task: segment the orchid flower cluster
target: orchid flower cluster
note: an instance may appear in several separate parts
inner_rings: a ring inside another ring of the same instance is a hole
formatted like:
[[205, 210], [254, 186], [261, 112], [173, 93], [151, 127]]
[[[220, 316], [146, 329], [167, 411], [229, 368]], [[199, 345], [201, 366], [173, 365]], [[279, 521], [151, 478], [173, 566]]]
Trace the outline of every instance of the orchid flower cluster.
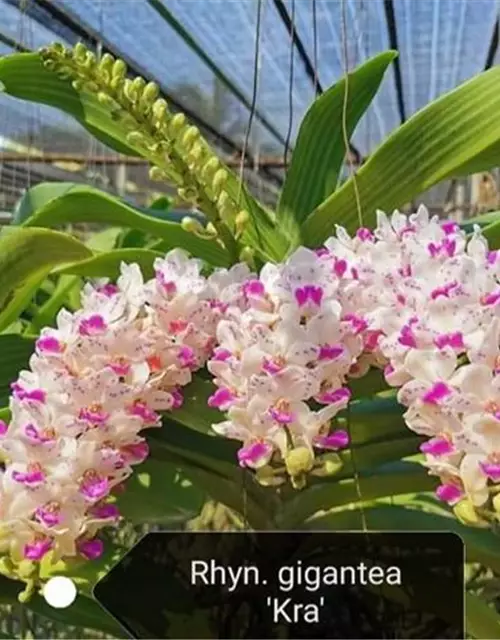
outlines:
[[452, 505], [469, 504], [476, 520], [488, 514], [500, 480], [500, 330], [499, 317], [500, 284], [500, 253], [489, 250], [487, 242], [477, 226], [469, 240], [455, 222], [441, 222], [437, 217], [430, 219], [426, 209], [422, 206], [416, 214], [408, 216], [395, 212], [390, 220], [382, 213], [378, 213], [378, 225], [374, 232], [362, 228], [352, 239], [340, 228], [336, 237], [325, 243], [333, 269], [342, 259], [347, 265], [345, 273], [351, 283], [343, 290], [350, 293], [373, 339], [369, 339], [371, 364], [384, 367], [385, 379], [390, 386], [399, 387], [398, 401], [408, 408], [404, 416], [408, 428], [428, 438], [421, 446], [429, 472], [441, 478], [436, 497]]
[[10, 425], [0, 423], [4, 470], [0, 476], [0, 549], [15, 562], [38, 562], [50, 554], [54, 560], [78, 555], [91, 559], [102, 554], [101, 529], [119, 520], [116, 497], [133, 468], [149, 455], [142, 430], [161, 425], [161, 413], [182, 406], [182, 388], [190, 382], [194, 371], [207, 366], [216, 386], [208, 404], [226, 414], [213, 428], [216, 433], [242, 442], [237, 455], [240, 466], [251, 469], [262, 484], [278, 485], [289, 476], [294, 487], [303, 487], [308, 475], [328, 475], [342, 464], [336, 452], [349, 445], [349, 433], [332, 427], [333, 420], [350, 401], [349, 379], [362, 376], [372, 367], [382, 368], [388, 385], [399, 388], [398, 401], [407, 408], [404, 418], [409, 428], [428, 438], [421, 446], [429, 472], [439, 477], [438, 497], [452, 505], [467, 503], [482, 517], [491, 509], [500, 477], [500, 284], [500, 253], [490, 250], [478, 227], [469, 240], [455, 223], [438, 221], [421, 208], [409, 217], [396, 212], [389, 218], [379, 212], [376, 230], [361, 229], [351, 238], [342, 227], [318, 250], [299, 248], [283, 264], [266, 264], [257, 275], [244, 263], [203, 276], [202, 264], [176, 249], [154, 263], [155, 277], [145, 283], [138, 265], [123, 265], [116, 285], [104, 280], [83, 287], [81, 308], [76, 312], [60, 311], [56, 327], [42, 330], [28, 370], [12, 386]]
[[315, 450], [337, 450], [347, 446], [349, 439], [346, 430], [330, 430], [331, 419], [349, 403], [350, 391], [345, 385], [348, 373], [364, 349], [360, 333], [365, 327], [364, 321], [339, 302], [340, 270], [330, 269], [330, 265], [315, 252], [301, 247], [282, 265], [266, 264], [258, 277], [247, 280], [242, 287], [242, 304], [227, 311], [217, 328], [217, 347], [207, 366], [218, 389], [209, 400], [209, 405], [227, 412], [227, 419], [212, 427], [218, 433], [244, 442], [237, 455], [240, 465], [257, 470], [258, 477], [276, 485], [284, 481], [281, 471], [286, 470], [295, 486], [303, 486], [307, 472], [324, 474], [324, 467], [315, 463]]
[[0, 478], [0, 550], [7, 553], [14, 563], [30, 561], [37, 563], [49, 553], [54, 560], [78, 555], [91, 559], [100, 557], [104, 544], [97, 536], [99, 530], [120, 518], [114, 499], [134, 467], [148, 456], [148, 446], [141, 434], [144, 429], [161, 425], [160, 412], [174, 410], [182, 404], [181, 388], [191, 381], [193, 371], [204, 365], [213, 348], [216, 327], [224, 304], [219, 293], [224, 286], [223, 298], [231, 293], [230, 281], [241, 276], [241, 265], [230, 271], [217, 271], [208, 279], [201, 275], [201, 262], [187, 258], [181, 250], [175, 250], [155, 262], [155, 278], [145, 283], [138, 265], [123, 265], [116, 285], [106, 281], [85, 285], [82, 294], [82, 307], [74, 314], [62, 309], [57, 318], [57, 327], [42, 330], [28, 371], [22, 371], [12, 387], [10, 424], [0, 423], [1, 434], [0, 447], [5, 469]]

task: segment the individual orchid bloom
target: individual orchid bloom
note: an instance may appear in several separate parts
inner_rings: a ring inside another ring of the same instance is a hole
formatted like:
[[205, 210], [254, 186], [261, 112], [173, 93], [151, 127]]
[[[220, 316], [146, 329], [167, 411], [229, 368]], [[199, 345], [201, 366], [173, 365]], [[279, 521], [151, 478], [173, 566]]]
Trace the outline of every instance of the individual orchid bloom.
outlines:
[[425, 350], [418, 350], [410, 351], [406, 357], [404, 365], [412, 380], [403, 385], [398, 394], [398, 399], [404, 406], [409, 406], [418, 401], [419, 404], [438, 406], [450, 401], [454, 396], [454, 388], [449, 382], [456, 369], [457, 365], [457, 357], [453, 350], [447, 347], [439, 351]]

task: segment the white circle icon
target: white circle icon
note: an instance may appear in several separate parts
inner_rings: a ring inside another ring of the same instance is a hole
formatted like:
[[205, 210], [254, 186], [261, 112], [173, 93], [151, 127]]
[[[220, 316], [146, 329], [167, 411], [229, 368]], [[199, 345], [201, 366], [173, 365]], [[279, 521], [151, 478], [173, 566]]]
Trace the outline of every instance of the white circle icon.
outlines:
[[74, 583], [70, 578], [63, 576], [58, 576], [49, 579], [43, 588], [43, 596], [47, 603], [54, 608], [60, 609], [69, 607], [74, 601], [77, 595], [77, 589]]

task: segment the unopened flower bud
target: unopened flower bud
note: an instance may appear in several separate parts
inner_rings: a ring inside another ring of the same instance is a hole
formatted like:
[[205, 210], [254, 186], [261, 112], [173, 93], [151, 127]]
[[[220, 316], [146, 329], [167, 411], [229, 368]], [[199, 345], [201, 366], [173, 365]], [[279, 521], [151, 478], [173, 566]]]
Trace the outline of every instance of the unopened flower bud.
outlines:
[[160, 167], [156, 166], [152, 166], [149, 170], [149, 178], [153, 181], [162, 182], [160, 181], [164, 181], [167, 179], [167, 175]]
[[80, 62], [84, 62], [87, 55], [88, 50], [87, 49], [83, 43], [79, 42], [74, 46], [73, 51], [73, 55], [76, 60]]
[[133, 84], [133, 81], [129, 79], [125, 79], [123, 86], [123, 92], [125, 96], [130, 102], [134, 102], [137, 98], [137, 91]]
[[286, 478], [282, 475], [277, 473], [271, 466], [267, 465], [260, 468], [256, 471], [255, 478], [260, 485], [265, 487], [280, 486], [286, 482]]
[[287, 471], [291, 477], [295, 477], [308, 472], [312, 469], [314, 462], [314, 456], [310, 449], [306, 447], [298, 447], [291, 450], [285, 457], [285, 463]]
[[144, 88], [142, 92], [141, 99], [141, 104], [145, 106], [152, 106], [155, 102], [158, 97], [159, 93], [159, 89], [158, 85], [154, 82], [149, 82]]
[[328, 477], [336, 474], [343, 468], [343, 462], [340, 456], [336, 453], [331, 452], [323, 455], [316, 459], [316, 466], [311, 472], [312, 475], [319, 477]]
[[161, 98], [154, 101], [152, 108], [152, 112], [155, 119], [159, 121], [164, 121], [168, 113], [168, 107], [167, 102]]
[[245, 246], [242, 250], [239, 257], [241, 261], [246, 263], [249, 267], [254, 268], [255, 264], [254, 261], [255, 257], [255, 253], [253, 249], [249, 246]]
[[211, 182], [214, 176], [220, 165], [218, 158], [214, 156], [207, 161], [203, 167], [201, 173], [202, 179], [207, 182]]
[[185, 147], [189, 148], [198, 140], [200, 136], [200, 132], [198, 128], [194, 126], [190, 126], [186, 131], [182, 137], [182, 143]]
[[111, 73], [113, 80], [120, 80], [126, 77], [127, 71], [127, 66], [125, 62], [121, 59], [117, 59], [114, 63], [112, 68]]
[[119, 109], [119, 106], [117, 102], [106, 93], [101, 91], [97, 93], [97, 98], [99, 102], [100, 103], [104, 106], [111, 110]]
[[197, 220], [191, 217], [187, 216], [182, 219], [181, 224], [182, 228], [186, 231], [190, 233], [203, 233], [205, 230], [201, 223]]
[[479, 516], [471, 500], [466, 498], [459, 501], [453, 508], [454, 513], [458, 520], [464, 524], [469, 526], [480, 527], [489, 526], [487, 521]]
[[220, 169], [216, 172], [212, 182], [212, 189], [217, 196], [219, 196], [225, 185], [227, 180], [228, 174], [224, 169]]
[[242, 209], [235, 219], [235, 225], [237, 234], [240, 235], [244, 230], [249, 221], [250, 217], [248, 211]]
[[97, 63], [97, 59], [94, 53], [90, 51], [87, 51], [86, 57], [84, 62], [83, 65], [86, 69], [90, 70], [94, 68], [95, 67]]
[[72, 81], [72, 86], [75, 90], [75, 91], [79, 92], [83, 91], [83, 90], [85, 86], [85, 81], [81, 79], [77, 79]]
[[171, 119], [169, 125], [169, 133], [172, 138], [176, 138], [176, 137], [181, 131], [185, 125], [186, 121], [186, 116], [182, 113], [176, 113]]
[[100, 73], [110, 74], [112, 71], [115, 60], [114, 60], [113, 56], [108, 53], [105, 53], [100, 60], [98, 65], [98, 69]]
[[205, 230], [208, 235], [214, 237], [218, 236], [218, 232], [216, 228], [213, 224], [214, 223], [209, 222], [206, 226]]
[[23, 579], [29, 578], [33, 576], [37, 571], [37, 567], [34, 561], [24, 559], [17, 566], [17, 574]]
[[144, 135], [141, 132], [137, 131], [131, 131], [131, 132], [127, 134], [126, 139], [128, 144], [130, 144], [134, 146], [144, 146], [146, 142]]

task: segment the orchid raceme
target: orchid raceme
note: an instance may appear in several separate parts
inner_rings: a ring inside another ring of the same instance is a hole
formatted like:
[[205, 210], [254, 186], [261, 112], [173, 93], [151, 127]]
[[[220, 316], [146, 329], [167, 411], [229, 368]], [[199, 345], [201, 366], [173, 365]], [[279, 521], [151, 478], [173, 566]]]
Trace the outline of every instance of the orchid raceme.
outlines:
[[112, 498], [135, 466], [148, 456], [148, 447], [141, 431], [161, 424], [160, 412], [174, 410], [182, 404], [182, 387], [191, 381], [193, 371], [204, 365], [213, 348], [217, 322], [234, 289], [232, 283], [248, 275], [245, 267], [217, 271], [207, 279], [201, 275], [201, 262], [188, 258], [181, 250], [175, 250], [155, 262], [156, 278], [145, 283], [138, 265], [121, 265], [121, 275], [116, 284], [106, 281], [85, 285], [81, 309], [73, 314], [63, 310], [58, 314], [57, 327], [42, 330], [28, 371], [22, 371], [12, 387], [10, 424], [1, 423], [1, 451], [6, 465], [0, 479], [1, 548], [16, 564], [25, 560], [38, 562], [50, 552], [53, 560], [79, 555], [92, 560], [101, 554], [104, 545], [97, 536], [100, 529], [117, 521], [120, 516]]
[[498, 252], [490, 250], [478, 227], [469, 239], [456, 223], [430, 218], [422, 206], [416, 214], [406, 216], [395, 212], [390, 220], [381, 212], [378, 216], [378, 225], [373, 233], [361, 229], [353, 240], [342, 230], [326, 244], [333, 269], [341, 260], [345, 261], [345, 276], [351, 283], [344, 289], [367, 323], [367, 331], [376, 338], [371, 345], [372, 361], [383, 367], [388, 385], [399, 387], [398, 401], [409, 408], [404, 418], [410, 429], [430, 438], [421, 448], [431, 473], [441, 478], [436, 496], [452, 505], [467, 505], [483, 516], [492, 518], [492, 496], [500, 479], [500, 426], [499, 311], [500, 289], [498, 280], [500, 260]]

